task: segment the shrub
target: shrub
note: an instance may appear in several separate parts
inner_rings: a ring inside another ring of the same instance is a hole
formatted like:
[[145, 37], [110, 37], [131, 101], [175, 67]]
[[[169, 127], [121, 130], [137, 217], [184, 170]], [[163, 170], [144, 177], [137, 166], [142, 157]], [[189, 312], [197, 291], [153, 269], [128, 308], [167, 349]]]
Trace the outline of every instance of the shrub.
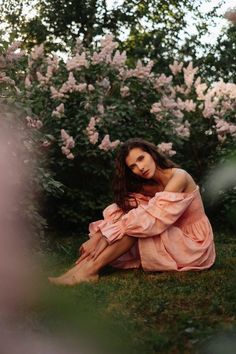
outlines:
[[43, 186], [47, 192], [47, 209], [45, 213], [50, 219], [66, 227], [74, 225], [81, 227], [96, 217], [104, 206], [112, 200], [110, 185], [113, 165], [114, 151], [121, 142], [131, 137], [141, 137], [155, 143], [160, 150], [170, 156], [174, 156], [175, 161], [188, 170], [199, 182], [211, 166], [215, 164], [223, 146], [234, 141], [236, 134], [236, 126], [233, 122], [235, 109], [236, 85], [220, 81], [210, 86], [197, 75], [198, 68], [194, 68], [192, 63], [187, 64], [175, 62], [170, 67], [170, 76], [152, 73], [153, 62], [138, 61], [134, 69], [126, 66], [126, 52], [120, 53], [111, 35], [106, 35], [99, 44], [86, 48], [78, 41], [66, 60], [59, 59], [53, 52], [45, 55], [43, 45], [35, 47], [19, 64], [19, 69], [11, 73], [11, 79], [14, 79], [17, 90], [16, 100], [20, 101], [26, 107], [30, 107], [31, 112], [26, 119], [26, 125], [40, 132], [38, 139], [38, 148], [47, 151], [47, 169], [53, 172], [53, 177], [63, 185], [64, 193], [62, 198], [60, 189], [54, 188], [50, 189], [47, 183]]

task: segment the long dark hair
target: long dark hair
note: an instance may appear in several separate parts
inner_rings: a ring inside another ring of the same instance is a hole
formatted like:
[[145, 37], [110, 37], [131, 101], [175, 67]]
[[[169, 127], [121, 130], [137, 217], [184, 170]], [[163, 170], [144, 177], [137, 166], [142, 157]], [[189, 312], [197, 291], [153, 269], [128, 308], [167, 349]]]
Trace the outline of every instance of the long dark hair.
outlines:
[[114, 200], [117, 205], [125, 212], [126, 212], [133, 208], [130, 205], [129, 199], [131, 198], [131, 193], [137, 192], [136, 193], [140, 192], [144, 184], [154, 184], [153, 180], [146, 180], [139, 176], [138, 176], [131, 171], [126, 164], [126, 158], [131, 150], [134, 148], [139, 148], [146, 152], [150, 154], [156, 163], [157, 166], [163, 169], [172, 168], [177, 166], [174, 162], [169, 159], [164, 155], [158, 151], [157, 147], [153, 144], [142, 139], [138, 138], [132, 138], [123, 143], [120, 148], [117, 154], [115, 162], [115, 172], [113, 180], [113, 186]]

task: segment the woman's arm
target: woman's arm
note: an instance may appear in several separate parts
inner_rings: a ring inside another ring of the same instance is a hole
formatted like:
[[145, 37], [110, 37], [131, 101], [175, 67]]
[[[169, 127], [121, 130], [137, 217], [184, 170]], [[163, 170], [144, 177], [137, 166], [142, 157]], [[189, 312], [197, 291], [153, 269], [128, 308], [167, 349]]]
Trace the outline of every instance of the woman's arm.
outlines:
[[142, 238], [155, 236], [165, 231], [169, 226], [174, 224], [178, 218], [182, 215], [193, 199], [192, 193], [186, 194], [180, 192], [185, 189], [186, 183], [186, 174], [178, 174], [170, 181], [166, 187], [167, 190], [157, 193], [154, 197], [150, 199], [147, 205], [140, 205], [136, 208], [131, 210], [127, 213], [116, 223], [106, 225], [101, 229], [102, 233], [107, 239], [110, 244], [117, 240], [122, 238], [125, 235]]

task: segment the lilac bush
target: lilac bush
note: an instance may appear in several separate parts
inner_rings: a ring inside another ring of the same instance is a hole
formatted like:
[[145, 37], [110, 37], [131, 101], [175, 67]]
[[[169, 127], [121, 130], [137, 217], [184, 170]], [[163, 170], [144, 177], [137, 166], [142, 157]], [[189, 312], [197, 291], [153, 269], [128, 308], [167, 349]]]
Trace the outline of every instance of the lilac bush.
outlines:
[[[131, 137], [141, 137], [150, 141], [157, 145], [159, 150], [172, 157], [199, 180], [216, 161], [222, 149], [230, 148], [235, 140], [236, 134], [235, 113], [236, 84], [220, 81], [210, 85], [198, 75], [198, 68], [191, 63], [181, 63], [174, 61], [170, 68], [170, 76], [156, 74], [152, 71], [153, 61], [138, 60], [134, 68], [128, 67], [126, 53], [118, 50], [118, 45], [113, 39], [112, 35], [107, 35], [95, 46], [86, 49], [79, 39], [66, 60], [62, 60], [53, 53], [45, 54], [43, 44], [34, 48], [31, 53], [23, 54], [24, 59], [17, 67], [15, 63], [15, 73], [11, 70], [1, 73], [0, 81], [12, 87], [11, 94], [32, 112], [25, 117], [25, 125], [38, 132], [38, 148], [44, 150], [49, 159], [48, 167], [59, 181], [65, 185], [64, 201], [56, 202], [58, 217], [73, 223], [83, 222], [91, 219], [105, 204], [111, 198], [107, 186], [110, 181], [112, 168], [113, 152], [122, 142]], [[0, 57], [0, 62], [8, 60], [8, 53]], [[12, 56], [16, 50], [10, 50]]]

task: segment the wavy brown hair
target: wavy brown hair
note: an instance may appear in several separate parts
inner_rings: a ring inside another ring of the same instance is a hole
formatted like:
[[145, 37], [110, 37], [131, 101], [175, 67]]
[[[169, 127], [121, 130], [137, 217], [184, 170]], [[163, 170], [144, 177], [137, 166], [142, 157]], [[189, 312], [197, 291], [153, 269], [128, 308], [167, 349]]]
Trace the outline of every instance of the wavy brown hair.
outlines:
[[157, 166], [163, 169], [178, 167], [174, 162], [169, 159], [164, 155], [158, 151], [157, 147], [153, 144], [142, 139], [136, 138], [132, 138], [123, 143], [120, 148], [117, 154], [115, 162], [115, 172], [112, 185], [113, 189], [115, 203], [125, 212], [126, 212], [133, 208], [130, 204], [130, 198], [134, 200], [137, 208], [137, 203], [134, 197], [130, 195], [135, 192], [137, 193], [141, 191], [144, 184], [157, 184], [152, 180], [147, 180], [135, 174], [130, 170], [126, 164], [126, 158], [131, 150], [134, 148], [139, 148], [146, 152], [150, 154], [156, 163]]

